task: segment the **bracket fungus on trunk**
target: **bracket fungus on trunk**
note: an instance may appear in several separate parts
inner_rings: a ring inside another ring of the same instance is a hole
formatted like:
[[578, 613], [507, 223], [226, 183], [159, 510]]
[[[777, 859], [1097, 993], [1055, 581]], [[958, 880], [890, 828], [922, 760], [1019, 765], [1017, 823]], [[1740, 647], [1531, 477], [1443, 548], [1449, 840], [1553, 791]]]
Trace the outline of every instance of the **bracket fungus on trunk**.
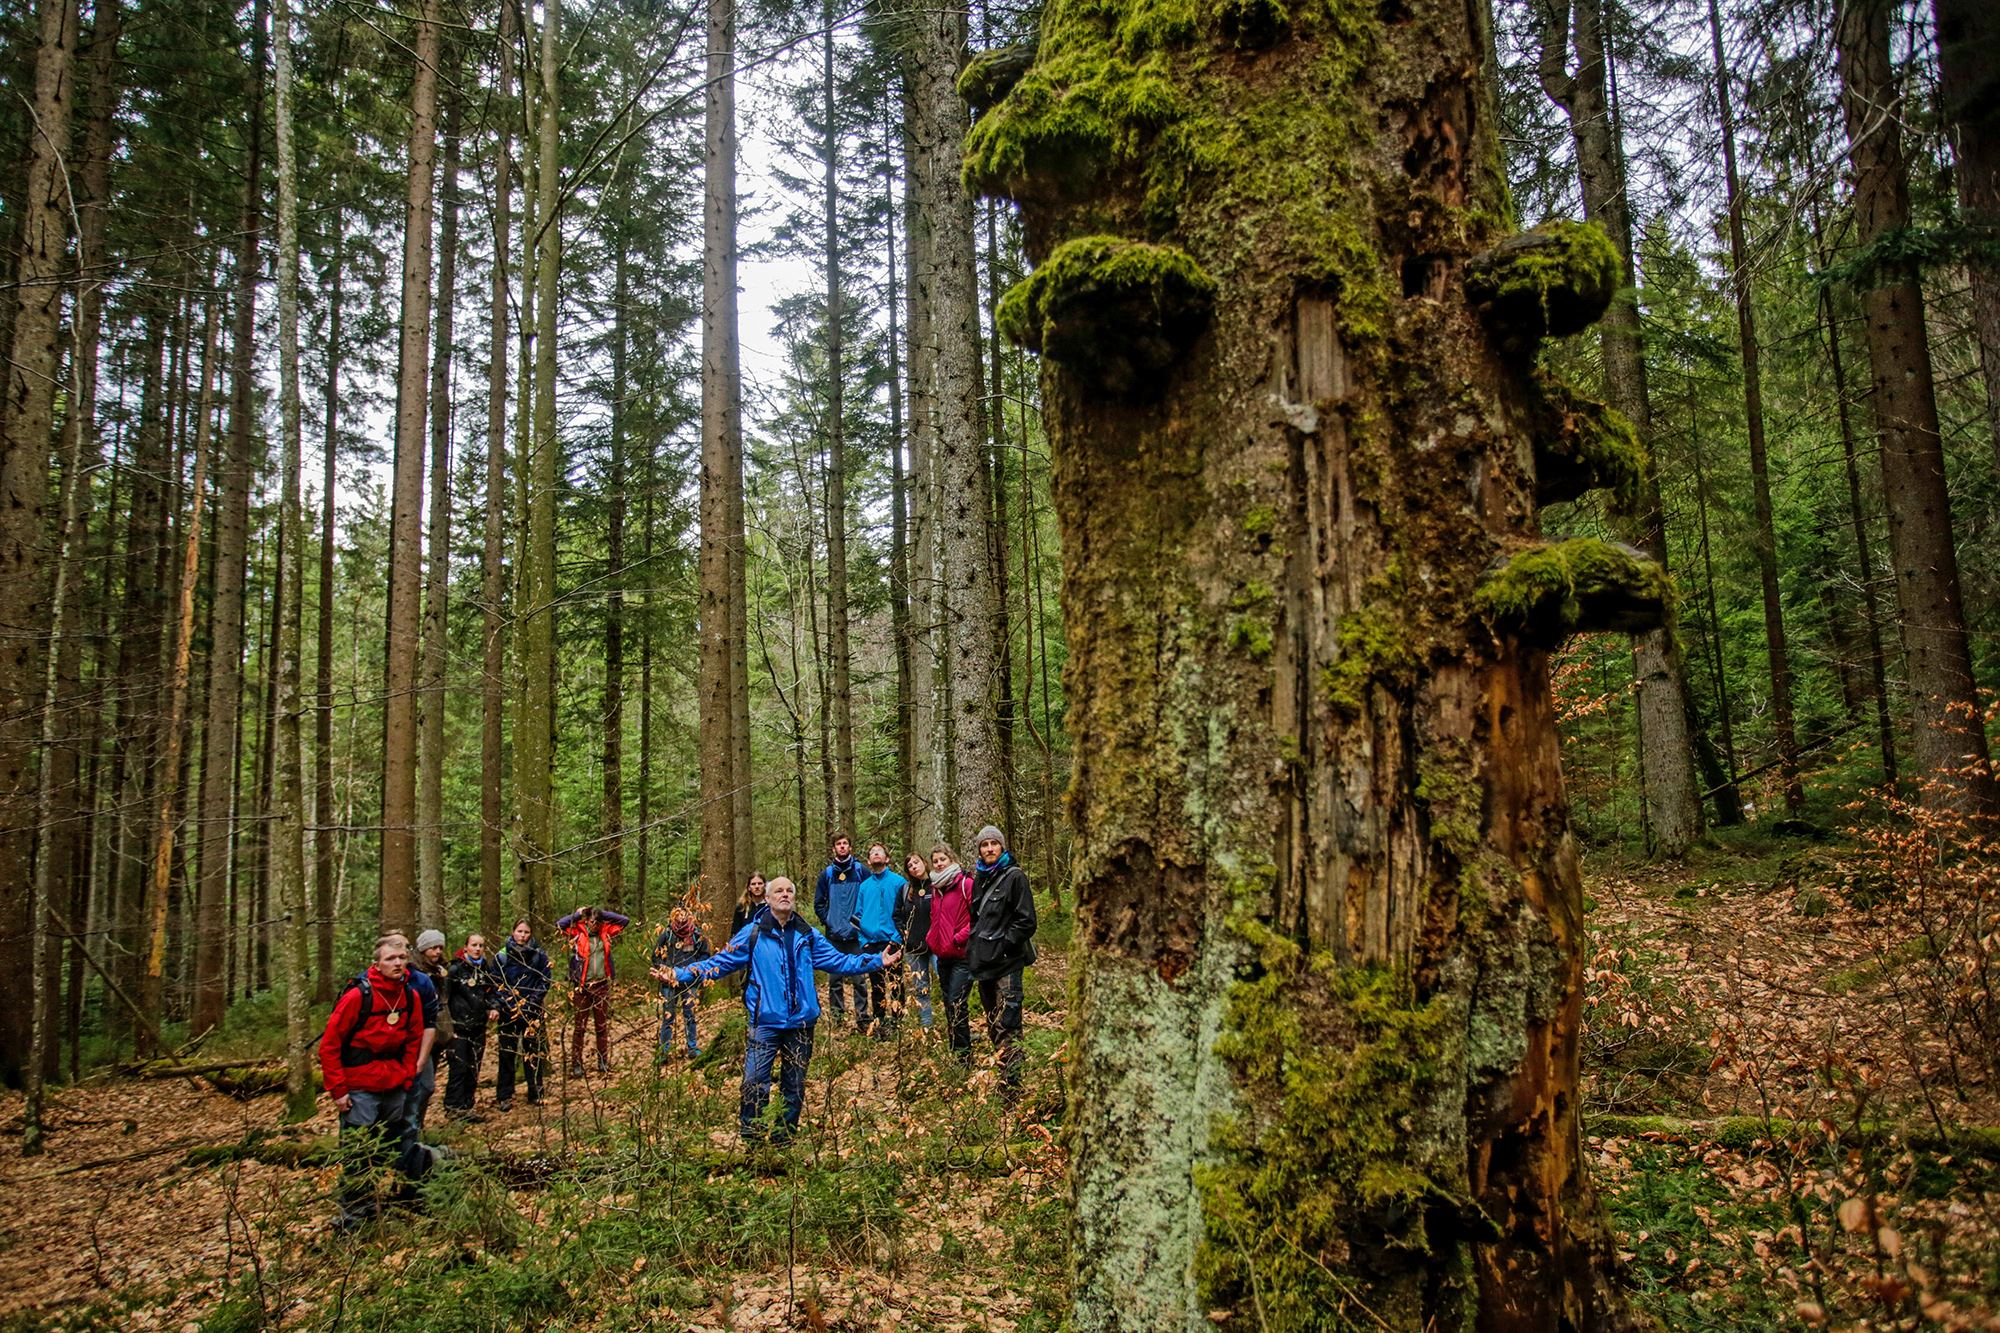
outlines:
[[980, 115], [1005, 98], [1033, 65], [1038, 48], [1035, 42], [1025, 42], [971, 54], [959, 76], [956, 89], [976, 114]]
[[1474, 606], [1496, 630], [1515, 633], [1525, 641], [1552, 648], [1574, 633], [1597, 631], [1640, 633], [1665, 626], [1670, 620], [1674, 597], [1671, 581], [1661, 566], [1629, 546], [1588, 537], [1521, 549], [1488, 571], [1473, 594]]
[[1509, 355], [1531, 356], [1544, 338], [1569, 336], [1590, 327], [1601, 318], [1619, 288], [1620, 261], [1606, 233], [1593, 224], [1558, 220], [1530, 232], [1514, 235], [1466, 262], [1465, 292], [1483, 321]]
[[995, 317], [1002, 332], [1017, 345], [1038, 352], [1096, 390], [1128, 400], [1157, 394], [1163, 375], [1195, 341], [1209, 322], [1216, 290], [1214, 280], [1189, 256], [1178, 248], [1093, 235], [1066, 242], [1002, 299]]

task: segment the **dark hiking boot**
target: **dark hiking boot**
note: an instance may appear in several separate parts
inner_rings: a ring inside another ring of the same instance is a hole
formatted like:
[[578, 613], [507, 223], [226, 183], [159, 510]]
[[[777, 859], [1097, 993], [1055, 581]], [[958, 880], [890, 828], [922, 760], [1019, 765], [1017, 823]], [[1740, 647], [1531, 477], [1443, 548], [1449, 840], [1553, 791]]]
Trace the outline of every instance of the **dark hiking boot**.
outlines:
[[581, 1062], [577, 1062], [572, 1065], [570, 1072], [570, 1078], [581, 1080], [586, 1077], [586, 1073], [585, 1068]]
[[597, 1061], [597, 1072], [600, 1074], [609, 1074], [611, 1071], [608, 1060], [603, 1057], [599, 1057]]

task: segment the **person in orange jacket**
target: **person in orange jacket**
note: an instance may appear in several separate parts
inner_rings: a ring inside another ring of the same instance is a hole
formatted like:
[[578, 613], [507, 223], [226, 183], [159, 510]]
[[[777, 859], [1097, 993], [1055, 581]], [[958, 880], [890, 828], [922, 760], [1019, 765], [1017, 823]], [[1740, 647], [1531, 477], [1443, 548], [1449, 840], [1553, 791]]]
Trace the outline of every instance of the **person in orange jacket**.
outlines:
[[344, 1228], [356, 1225], [375, 1211], [373, 1175], [395, 1158], [389, 1135], [400, 1127], [416, 1074], [424, 1029], [421, 998], [408, 980], [409, 951], [401, 936], [385, 936], [376, 943], [373, 965], [338, 998], [318, 1047], [324, 1087], [340, 1114], [341, 1138], [349, 1144], [340, 1189], [341, 1213], [335, 1224]]
[[583, 1056], [586, 1022], [594, 1018], [598, 1073], [608, 1073], [610, 994], [614, 973], [611, 945], [631, 920], [622, 914], [596, 906], [582, 906], [556, 924], [571, 939], [569, 978], [573, 986], [572, 1003], [574, 1010], [571, 1077], [584, 1078]]

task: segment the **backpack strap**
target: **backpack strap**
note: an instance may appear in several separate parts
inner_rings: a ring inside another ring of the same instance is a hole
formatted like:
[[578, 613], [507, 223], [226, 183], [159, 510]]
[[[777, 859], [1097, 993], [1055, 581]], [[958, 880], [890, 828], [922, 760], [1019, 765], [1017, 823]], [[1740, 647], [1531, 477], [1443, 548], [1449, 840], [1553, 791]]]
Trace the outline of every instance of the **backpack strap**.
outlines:
[[373, 995], [372, 984], [364, 973], [352, 983], [350, 988], [359, 990], [362, 999], [357, 1007], [359, 1015], [343, 1034], [341, 1042], [342, 1065], [350, 1068], [361, 1062], [353, 1059], [352, 1040], [373, 1014]]

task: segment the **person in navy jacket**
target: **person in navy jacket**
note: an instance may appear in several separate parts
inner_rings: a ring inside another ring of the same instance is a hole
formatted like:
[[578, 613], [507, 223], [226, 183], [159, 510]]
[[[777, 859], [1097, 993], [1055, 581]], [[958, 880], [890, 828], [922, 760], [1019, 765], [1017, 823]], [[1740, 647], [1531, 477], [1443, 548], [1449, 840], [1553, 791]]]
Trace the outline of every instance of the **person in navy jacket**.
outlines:
[[796, 887], [788, 878], [777, 877], [766, 886], [765, 906], [721, 952], [706, 960], [672, 972], [674, 984], [716, 980], [748, 968], [744, 999], [750, 1022], [740, 1107], [740, 1130], [747, 1143], [762, 1137], [761, 1121], [770, 1097], [773, 1066], [782, 1059], [780, 1085], [784, 1107], [776, 1141], [788, 1140], [798, 1127], [820, 1005], [814, 983], [814, 969], [828, 972], [835, 978], [863, 976], [900, 963], [902, 951], [894, 943], [876, 955], [843, 952], [795, 913]]
[[[832, 860], [819, 875], [814, 896], [814, 911], [829, 943], [843, 954], [857, 955], [862, 952], [857, 919], [860, 885], [869, 872], [853, 854], [853, 844], [848, 833], [836, 833], [832, 845]], [[852, 985], [856, 1028], [866, 1032], [870, 1019], [867, 984], [859, 980], [846, 982], [836, 973], [830, 984], [828, 1007], [836, 1023], [845, 1023], [847, 1012], [847, 988]]]

